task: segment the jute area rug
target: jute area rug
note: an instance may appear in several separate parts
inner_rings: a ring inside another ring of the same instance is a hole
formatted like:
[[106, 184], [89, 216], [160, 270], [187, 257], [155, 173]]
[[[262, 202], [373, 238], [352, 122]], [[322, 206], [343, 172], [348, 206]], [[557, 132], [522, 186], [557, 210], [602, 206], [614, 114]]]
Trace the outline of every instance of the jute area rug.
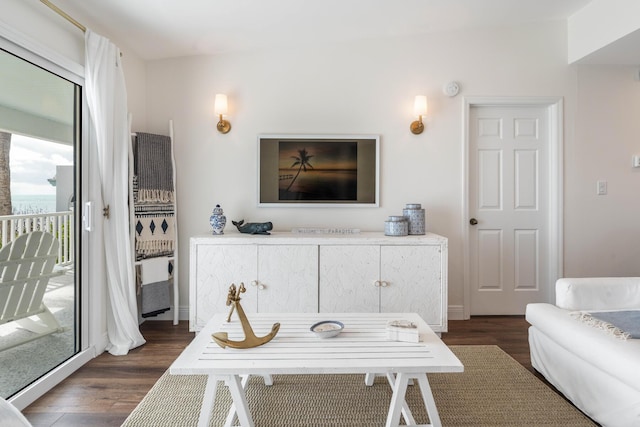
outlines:
[[[465, 373], [428, 374], [428, 376], [443, 426], [596, 426], [590, 420], [504, 352], [498, 346], [450, 346], [465, 366]], [[273, 375], [274, 385], [266, 387], [261, 377], [251, 377], [246, 394], [256, 427], [335, 426], [384, 426], [391, 398], [391, 390], [385, 377], [377, 377], [373, 387], [364, 386], [364, 375]], [[130, 427], [196, 426], [206, 381], [206, 376], [178, 376], [165, 373], [126, 420], [123, 426]], [[219, 385], [210, 426], [223, 426], [231, 400], [226, 386]], [[419, 386], [409, 386], [406, 399], [418, 423], [429, 422], [420, 395]]]

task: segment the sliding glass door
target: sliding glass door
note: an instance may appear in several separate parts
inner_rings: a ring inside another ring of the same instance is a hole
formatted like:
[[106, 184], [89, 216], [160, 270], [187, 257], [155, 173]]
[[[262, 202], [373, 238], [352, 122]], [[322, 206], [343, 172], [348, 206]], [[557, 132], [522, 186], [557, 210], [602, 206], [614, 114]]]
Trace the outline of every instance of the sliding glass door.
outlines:
[[81, 349], [81, 322], [80, 239], [82, 235], [77, 210], [82, 201], [80, 173], [82, 156], [80, 124], [82, 100], [81, 85], [54, 67], [48, 68], [45, 60], [37, 64], [24, 59], [9, 49], [0, 49], [0, 332], [0, 396], [6, 399], [13, 397], [44, 378], [75, 356]]

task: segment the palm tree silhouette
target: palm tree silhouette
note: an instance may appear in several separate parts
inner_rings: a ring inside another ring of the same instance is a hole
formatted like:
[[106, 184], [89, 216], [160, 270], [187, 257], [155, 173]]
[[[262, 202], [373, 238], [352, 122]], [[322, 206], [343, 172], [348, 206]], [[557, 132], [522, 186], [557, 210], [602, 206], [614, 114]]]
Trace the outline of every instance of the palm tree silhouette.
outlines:
[[301, 171], [302, 170], [307, 171], [307, 167], [313, 170], [313, 166], [309, 162], [310, 158], [315, 156], [308, 154], [306, 148], [298, 149], [299, 156], [291, 156], [295, 161], [291, 166], [292, 169], [295, 165], [299, 165], [298, 170], [295, 176], [289, 185], [286, 190], [288, 192], [291, 187], [298, 177]]

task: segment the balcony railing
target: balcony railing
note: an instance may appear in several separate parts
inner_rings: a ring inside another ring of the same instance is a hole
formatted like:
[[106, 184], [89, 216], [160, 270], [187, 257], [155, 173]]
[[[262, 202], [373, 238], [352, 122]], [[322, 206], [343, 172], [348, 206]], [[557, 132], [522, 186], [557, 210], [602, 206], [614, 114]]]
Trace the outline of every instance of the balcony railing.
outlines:
[[69, 266], [73, 264], [75, 260], [74, 235], [74, 211], [34, 214], [0, 216], [0, 240], [2, 247], [14, 240], [19, 236], [34, 231], [44, 231], [52, 233], [59, 240], [60, 244], [58, 251], [58, 265], [63, 266]]

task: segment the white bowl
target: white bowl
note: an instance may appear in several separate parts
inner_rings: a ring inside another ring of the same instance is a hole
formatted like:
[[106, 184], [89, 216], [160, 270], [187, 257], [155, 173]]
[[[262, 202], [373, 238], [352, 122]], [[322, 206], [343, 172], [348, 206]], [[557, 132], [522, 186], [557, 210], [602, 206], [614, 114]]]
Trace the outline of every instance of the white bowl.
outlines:
[[333, 337], [337, 335], [344, 329], [344, 325], [342, 322], [329, 320], [316, 323], [309, 328], [317, 337], [322, 338], [328, 338]]

